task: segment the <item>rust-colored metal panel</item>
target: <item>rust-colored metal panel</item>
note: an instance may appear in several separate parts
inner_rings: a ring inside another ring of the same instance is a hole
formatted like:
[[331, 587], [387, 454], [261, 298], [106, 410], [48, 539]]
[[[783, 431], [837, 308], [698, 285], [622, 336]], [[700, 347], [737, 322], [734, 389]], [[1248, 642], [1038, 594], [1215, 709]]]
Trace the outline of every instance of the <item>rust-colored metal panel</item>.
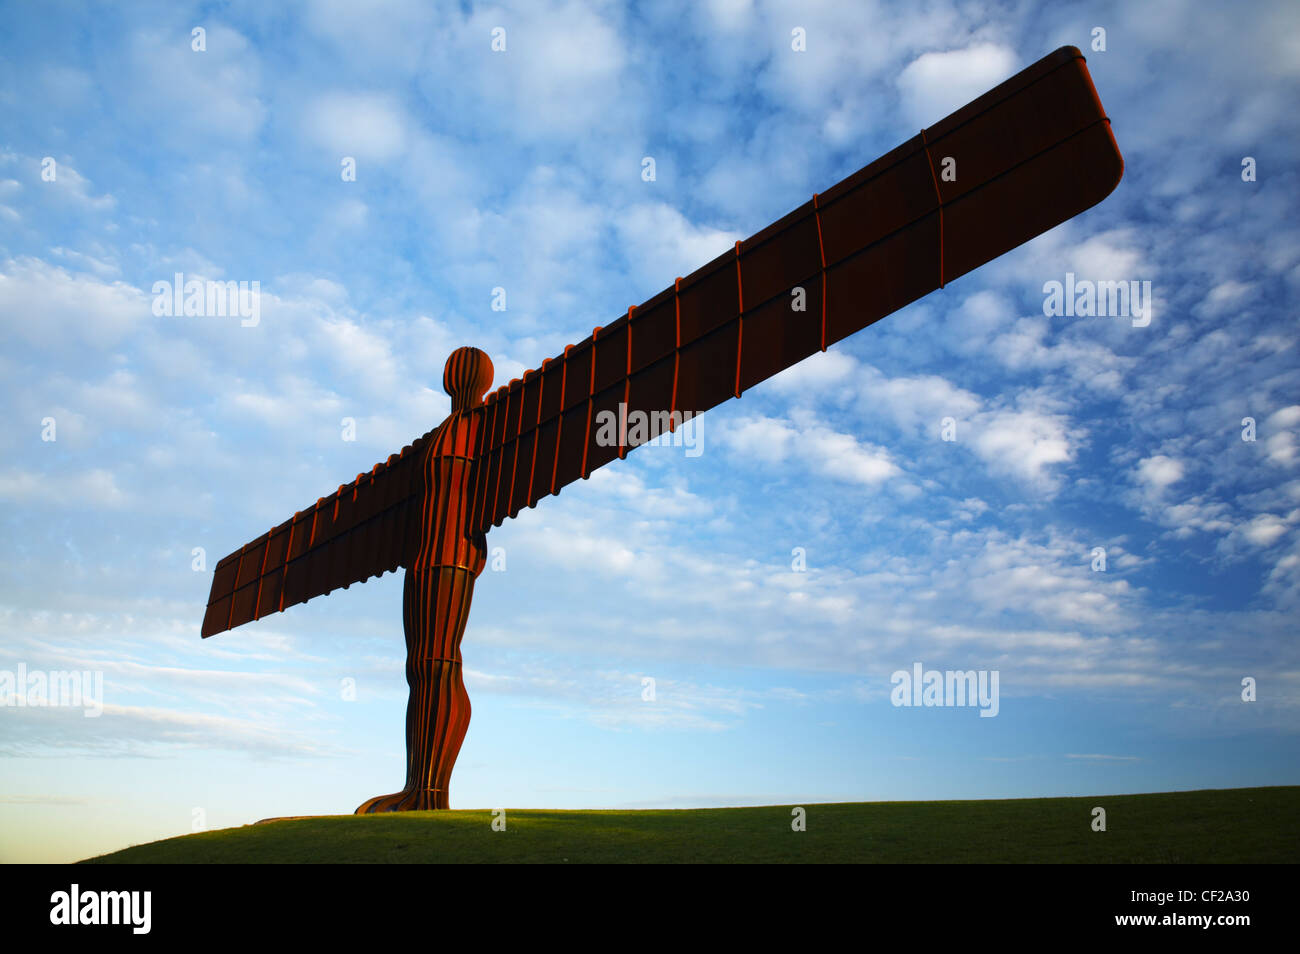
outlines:
[[503, 400], [502, 421], [502, 433], [501, 446], [506, 446], [518, 436], [521, 411], [522, 388], [519, 378], [510, 382], [509, 388]]
[[237, 571], [232, 590], [237, 590], [255, 578], [260, 570], [261, 556], [264, 550], [265, 537], [247, 543], [241, 548], [236, 565]]
[[392, 510], [395, 537], [401, 541], [400, 555], [393, 563], [394, 570], [399, 566], [411, 567], [416, 561], [422, 530], [422, 521], [426, 514], [423, 495], [410, 496]]
[[306, 587], [305, 564], [301, 558], [286, 565], [282, 589], [281, 606], [282, 610], [306, 601], [307, 597]]
[[803, 311], [794, 311], [794, 297], [783, 293], [745, 315], [745, 335], [741, 364], [741, 389], [745, 390], [818, 351], [821, 343], [822, 283], [820, 276], [793, 287], [802, 288]]
[[492, 524], [499, 525], [506, 517], [508, 512], [509, 498], [518, 457], [519, 445], [517, 437], [513, 437], [501, 448], [500, 469], [499, 476], [495, 487], [492, 508]]
[[595, 370], [593, 388], [596, 393], [600, 393], [614, 384], [623, 382], [627, 378], [629, 356], [628, 323], [625, 316], [613, 324], [602, 329], [597, 338], [595, 349]]
[[327, 498], [322, 509], [321, 520], [317, 535], [317, 543], [322, 544], [330, 542], [344, 534], [349, 526], [352, 507], [350, 500], [351, 495], [344, 484]]
[[378, 568], [380, 556], [377, 547], [381, 522], [372, 518], [359, 522], [354, 533], [355, 539], [352, 546], [354, 556], [353, 573], [358, 582], [363, 582], [373, 576], [377, 576], [382, 571]]
[[295, 570], [300, 568], [301, 576], [301, 601], [306, 601], [315, 597], [323, 592], [322, 584], [324, 575], [325, 550], [323, 546], [314, 546], [300, 560], [295, 562]]
[[258, 583], [256, 580], [236, 589], [232, 603], [231, 612], [230, 629], [253, 620], [255, 616], [258, 588]]
[[212, 593], [220, 597], [228, 596], [233, 593], [243, 547], [241, 550], [222, 558], [215, 567], [212, 588]]
[[[819, 196], [818, 211], [827, 267], [831, 267], [848, 257], [937, 210], [939, 201], [927, 156], [922, 146], [921, 136], [917, 136], [908, 143], [893, 165], [881, 168], [876, 175], [864, 179], [853, 188], [835, 197]], [[937, 263], [937, 244], [930, 255]]]
[[[486, 452], [481, 450], [475, 457], [469, 480], [469, 497], [468, 510], [470, 526], [481, 526], [483, 522], [483, 511], [485, 506], [486, 490], [486, 479], [487, 463], [485, 457]], [[487, 441], [481, 439], [480, 446], [484, 445]]]
[[[624, 435], [620, 434], [620, 405], [626, 401], [626, 383], [621, 379], [594, 397], [592, 404], [592, 422], [586, 456], [586, 470], [588, 474], [619, 456], [621, 443]], [[613, 420], [613, 428], [607, 425], [602, 428], [601, 423]]]
[[[986, 111], [990, 106], [1020, 94], [1025, 90], [1056, 71], [1062, 65], [1077, 63], [1080, 67], [1084, 67], [1084, 57], [1077, 47], [1069, 45], [1060, 47], [952, 113], [929, 128], [935, 139]], [[1095, 101], [1095, 110], [1098, 115], [1105, 115], [1089, 77], [1084, 95]], [[1069, 104], [1062, 101], [1059, 108], [1067, 108]]]
[[[525, 434], [536, 427], [539, 420], [540, 398], [542, 387], [542, 377], [539, 371], [530, 370], [524, 373], [522, 392], [519, 430], [520, 434]], [[455, 452], [468, 454], [468, 448]]]
[[946, 159], [951, 159], [951, 176], [938, 175], [938, 188], [945, 204], [1008, 172], [1008, 160], [1023, 160], [1051, 148], [1097, 122], [1099, 116], [1085, 91], [1088, 79], [1067, 62], [1017, 96], [998, 102], [942, 135], [935, 130], [926, 129], [927, 144], [937, 171], [941, 171]]
[[784, 220], [785, 224], [779, 231], [765, 230], [741, 245], [741, 269], [747, 315], [778, 295], [787, 298], [790, 289], [818, 275], [821, 269], [816, 218], [811, 200]]
[[314, 515], [314, 508], [308, 508], [297, 513], [293, 519], [291, 537], [288, 550], [287, 561], [294, 561], [307, 551], [310, 545], [311, 531]]
[[584, 401], [563, 414], [560, 419], [559, 444], [553, 486], [556, 491], [582, 476], [583, 458], [587, 440], [589, 409], [589, 402]]
[[565, 412], [586, 401], [591, 396], [592, 340], [588, 338], [566, 350], [566, 355], [560, 359], [566, 363], [566, 369], [562, 405]]
[[262, 572], [266, 574], [282, 567], [285, 562], [292, 524], [292, 519], [273, 529], [269, 537]]
[[508, 493], [511, 474], [510, 470], [515, 454], [514, 440], [517, 433], [518, 407], [516, 394], [513, 387], [508, 386], [501, 396], [498, 407], [498, 415], [499, 419], [497, 441], [498, 445], [492, 460], [492, 480], [489, 503], [489, 521], [499, 523], [501, 512], [501, 503], [503, 495]]
[[722, 255], [682, 280], [679, 291], [680, 335], [683, 347], [714, 330], [738, 314], [738, 283], [734, 249]]
[[393, 571], [406, 560], [406, 525], [404, 521], [406, 514], [405, 504], [398, 503], [384, 511], [380, 519], [383, 557], [380, 563], [381, 572]]
[[286, 570], [285, 565], [280, 565], [263, 576], [260, 582], [260, 588], [257, 599], [256, 619], [279, 611], [281, 598], [283, 593], [283, 583]]
[[211, 601], [207, 606], [201, 629], [201, 636], [205, 638], [228, 629], [229, 613], [232, 596], [228, 594]]
[[512, 517], [529, 504], [529, 492], [533, 474], [538, 432], [535, 427], [521, 437], [518, 442], [518, 455], [513, 477], [508, 514]]
[[542, 386], [539, 422], [549, 421], [559, 413], [564, 376], [564, 364], [562, 359], [549, 359], [544, 363], [546, 366], [541, 373], [543, 382]]
[[393, 507], [379, 511], [367, 524], [371, 534], [369, 546], [371, 551], [371, 576], [379, 576], [396, 568], [392, 558], [396, 555], [392, 543], [392, 535], [387, 530], [392, 517]]
[[875, 178], [885, 171], [913, 154], [916, 149], [916, 136], [913, 136], [898, 146], [873, 160], [862, 168], [836, 183], [818, 194], [823, 205], [836, 201], [844, 195], [854, 190], [863, 183]]
[[503, 422], [501, 414], [503, 406], [500, 402], [495, 400], [490, 404], [485, 404], [483, 414], [483, 431], [481, 453], [487, 453], [500, 446], [500, 436]]
[[349, 530], [339, 528], [343, 521], [335, 520], [335, 533], [326, 546], [322, 548], [324, 569], [321, 587], [322, 593], [328, 593], [343, 587], [348, 578], [347, 574], [350, 562], [351, 534]]
[[733, 396], [739, 332], [738, 323], [734, 320], [709, 335], [682, 348], [677, 376], [677, 409], [697, 414], [709, 409]]
[[[949, 282], [1096, 204], [1113, 190], [1123, 166], [1107, 122], [1092, 126], [1017, 168], [1014, 175], [1005, 175], [962, 197], [944, 210], [945, 270]], [[1035, 197], [1036, 201], [1025, 201], [1026, 194]], [[1069, 188], [1059, 188], [1061, 182], [1069, 183]]]
[[825, 314], [825, 342], [828, 346], [916, 300], [939, 286], [938, 255], [939, 217], [936, 211], [827, 270]]
[[673, 353], [677, 342], [676, 296], [674, 287], [669, 287], [636, 309], [631, 320], [631, 372], [635, 373]]
[[[668, 427], [659, 425], [661, 412], [672, 413], [672, 395], [676, 366], [676, 355], [671, 353], [656, 363], [632, 375], [628, 392], [628, 414], [636, 412], [650, 416], [657, 428], [649, 433], [648, 439], [652, 439]], [[670, 395], [666, 403], [663, 399], [664, 395]]]
[[378, 511], [378, 495], [374, 490], [370, 474], [359, 475], [349, 487], [350, 505], [350, 520], [352, 528], [362, 528]]
[[495, 512], [495, 508], [502, 469], [503, 448], [497, 447], [488, 454], [485, 462], [485, 471], [483, 481], [483, 507], [479, 526], [485, 528], [492, 525]]
[[527, 506], [533, 507], [540, 498], [550, 494], [558, 447], [559, 419], [552, 419], [543, 423], [537, 430], [535, 457]]

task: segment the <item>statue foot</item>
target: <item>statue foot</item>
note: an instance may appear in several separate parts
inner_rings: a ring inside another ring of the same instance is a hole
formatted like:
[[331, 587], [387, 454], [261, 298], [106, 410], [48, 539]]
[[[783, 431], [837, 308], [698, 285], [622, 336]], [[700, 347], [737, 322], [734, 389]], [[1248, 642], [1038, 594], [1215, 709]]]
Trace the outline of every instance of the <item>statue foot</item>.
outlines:
[[431, 789], [405, 789], [392, 794], [377, 796], [365, 802], [357, 808], [354, 814], [366, 814], [401, 811], [418, 811], [448, 808], [446, 796], [439, 790]]

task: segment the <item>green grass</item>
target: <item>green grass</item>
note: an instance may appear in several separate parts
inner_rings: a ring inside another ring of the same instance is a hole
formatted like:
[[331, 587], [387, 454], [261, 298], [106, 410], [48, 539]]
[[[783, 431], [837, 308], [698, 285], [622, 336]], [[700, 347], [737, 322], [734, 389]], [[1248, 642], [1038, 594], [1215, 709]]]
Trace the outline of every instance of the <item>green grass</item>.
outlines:
[[[327, 816], [279, 821], [184, 836], [132, 847], [93, 859], [89, 863], [162, 863], [725, 862], [1187, 863], [1295, 862], [1300, 860], [1300, 786], [1114, 796], [1004, 800], [807, 804], [807, 831], [791, 831], [791, 806], [653, 811], [575, 811], [508, 809], [505, 831], [493, 831], [491, 811], [416, 812], [370, 816]], [[1091, 827], [1093, 806], [1106, 808], [1107, 832], [1094, 832]]]

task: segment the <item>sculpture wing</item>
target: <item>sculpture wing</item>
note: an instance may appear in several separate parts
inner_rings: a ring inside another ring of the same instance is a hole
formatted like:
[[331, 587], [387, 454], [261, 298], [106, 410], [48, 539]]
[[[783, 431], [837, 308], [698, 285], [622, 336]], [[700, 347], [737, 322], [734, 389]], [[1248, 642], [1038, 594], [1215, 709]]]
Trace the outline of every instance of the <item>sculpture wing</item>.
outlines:
[[[471, 513], [472, 530], [483, 532], [631, 449], [628, 443], [597, 441], [602, 412], [617, 412], [619, 404], [649, 414], [705, 411], [1091, 207], [1112, 192], [1122, 176], [1123, 162], [1080, 51], [1064, 46], [859, 171], [574, 346], [489, 395], [485, 403]], [[796, 289], [802, 289], [804, 311], [795, 310]]]
[[419, 470], [420, 452], [437, 431], [427, 433], [366, 473], [220, 560], [216, 566], [201, 633], [204, 638], [383, 573], [406, 564], [420, 523], [411, 515], [423, 486]]

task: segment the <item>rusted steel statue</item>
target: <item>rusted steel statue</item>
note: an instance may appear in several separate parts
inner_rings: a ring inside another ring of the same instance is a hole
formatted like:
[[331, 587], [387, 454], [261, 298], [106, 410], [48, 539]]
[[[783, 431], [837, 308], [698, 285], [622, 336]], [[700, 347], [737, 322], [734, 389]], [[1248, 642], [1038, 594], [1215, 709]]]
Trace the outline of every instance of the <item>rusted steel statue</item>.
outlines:
[[[407, 650], [407, 779], [403, 790], [366, 801], [357, 813], [448, 808], [451, 771], [467, 729], [471, 709], [462, 678], [460, 648], [476, 578], [484, 567], [488, 530], [658, 434], [684, 413], [700, 414], [1100, 202], [1119, 184], [1124, 165], [1080, 51], [1065, 46], [950, 115], [603, 328], [483, 399], [494, 375], [488, 355], [469, 347], [452, 352], [443, 375], [452, 413], [436, 429], [217, 563], [202, 632], [204, 638], [402, 566], [406, 568], [403, 613]], [[644, 434], [603, 441], [592, 423], [621, 406], [659, 423]]]

